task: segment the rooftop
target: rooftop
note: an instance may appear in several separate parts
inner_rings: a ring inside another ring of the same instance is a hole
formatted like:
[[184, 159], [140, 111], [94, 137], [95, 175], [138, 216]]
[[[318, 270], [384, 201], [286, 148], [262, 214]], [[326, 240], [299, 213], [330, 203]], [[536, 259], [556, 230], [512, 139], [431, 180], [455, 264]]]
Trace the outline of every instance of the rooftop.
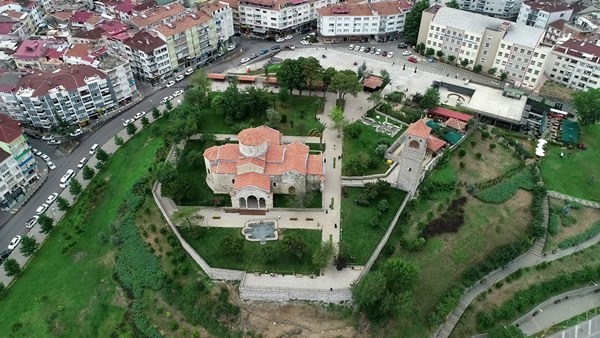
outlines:
[[95, 15], [94, 13], [86, 11], [76, 11], [70, 18], [71, 22], [83, 23], [90, 19], [91, 17]]
[[136, 5], [131, 2], [132, 1], [123, 1], [115, 7], [115, 11], [119, 11], [125, 13], [131, 13]]
[[239, 0], [222, 0], [222, 2], [226, 3], [233, 9], [237, 9], [239, 5]]
[[199, 8], [200, 9], [206, 13], [210, 15], [214, 15], [214, 12], [225, 8], [228, 7], [228, 3], [216, 2], [217, 1], [213, 2], [205, 2], [200, 5]]
[[[16, 121], [6, 116], [2, 115], [0, 118], [0, 142], [5, 143], [10, 143], [22, 135], [22, 131], [19, 123]], [[2, 157], [0, 160], [5, 160]]]
[[423, 119], [422, 119], [410, 124], [406, 132], [406, 134], [423, 138], [429, 138], [431, 132], [431, 128], [427, 126]]
[[105, 79], [106, 75], [102, 72], [91, 66], [85, 65], [69, 65], [53, 71], [39, 72], [21, 77], [15, 89], [17, 91], [30, 89], [32, 91], [26, 94], [34, 97], [44, 95], [54, 88], [58, 88], [70, 91], [87, 85], [86, 80], [96, 77], [100, 79]]
[[11, 10], [9, 10], [2, 12], [3, 17], [4, 16], [10, 17], [17, 20], [24, 20], [25, 16], [27, 16], [28, 13], [24, 13]]
[[49, 43], [45, 40], [24, 40], [21, 44], [17, 50], [13, 55], [17, 59], [29, 60], [38, 58], [44, 55], [46, 49]]
[[167, 37], [172, 36], [176, 34], [184, 32], [196, 26], [206, 22], [210, 21], [212, 17], [204, 12], [194, 12], [185, 16], [181, 19], [165, 24], [159, 26], [156, 30], [162, 34]]
[[268, 192], [270, 191], [270, 176], [253, 172], [249, 172], [240, 175], [236, 175], [235, 182], [233, 185], [233, 190], [238, 190], [243, 189], [247, 187], [252, 186]]
[[586, 57], [586, 53], [588, 57], [600, 57], [600, 46], [582, 41], [574, 39], [570, 39], [556, 45], [555, 50], [558, 50], [560, 52], [567, 52], [571, 51], [580, 54], [580, 57]]
[[562, 30], [564, 26], [564, 24], [568, 21], [561, 19], [556, 21], [555, 21], [549, 24], [549, 26], [555, 28], [559, 30]]
[[177, 15], [181, 14], [185, 12], [185, 7], [178, 2], [175, 2], [165, 6], [156, 7], [140, 14], [137, 16], [132, 18], [131, 21], [133, 25], [139, 28], [148, 26], [156, 24], [164, 20]]
[[383, 78], [379, 76], [374, 75], [370, 75], [370, 76], [365, 78], [362, 82], [363, 87], [364, 87], [371, 89], [376, 89], [382, 86], [383, 84]]
[[320, 8], [317, 10], [320, 16], [372, 16], [372, 11], [368, 3], [355, 3], [353, 4], [337, 4], [330, 6]]
[[280, 144], [281, 132], [272, 128], [265, 126], [261, 126], [254, 128], [249, 128], [242, 131], [238, 134], [238, 139], [241, 144], [249, 146], [254, 146], [262, 144], [268, 140], [271, 144]]
[[475, 89], [475, 92], [468, 103], [463, 103], [462, 106], [487, 116], [512, 123], [520, 123], [522, 118], [527, 99], [527, 96], [523, 96], [519, 99], [515, 99], [503, 96], [501, 90], [471, 83], [467, 85], [462, 84], [462, 86]]
[[538, 10], [547, 12], [552, 13], [564, 11], [571, 10], [573, 9], [571, 4], [569, 4], [559, 1], [526, 1], [522, 4], [529, 6], [533, 9], [537, 9]]
[[4, 72], [0, 74], [0, 92], [7, 93], [11, 93], [17, 85], [20, 79], [21, 76], [22, 75], [16, 72]]
[[116, 20], [110, 20], [112, 21], [107, 21], [100, 24], [97, 26], [100, 28], [105, 32], [110, 35], [113, 35], [126, 31], [128, 27], [120, 21]]
[[13, 33], [13, 29], [21, 25], [21, 23], [17, 21], [13, 22], [0, 22], [0, 34], [2, 34], [4, 35]]
[[166, 45], [166, 42], [159, 37], [155, 33], [148, 31], [144, 30], [140, 31], [130, 38], [125, 40], [123, 43], [133, 49], [142, 51], [147, 54], [153, 51], [158, 48]]
[[104, 30], [99, 27], [87, 31], [86, 30], [82, 30], [72, 35], [75, 38], [90, 40], [98, 40], [102, 38], [102, 34], [104, 33]]

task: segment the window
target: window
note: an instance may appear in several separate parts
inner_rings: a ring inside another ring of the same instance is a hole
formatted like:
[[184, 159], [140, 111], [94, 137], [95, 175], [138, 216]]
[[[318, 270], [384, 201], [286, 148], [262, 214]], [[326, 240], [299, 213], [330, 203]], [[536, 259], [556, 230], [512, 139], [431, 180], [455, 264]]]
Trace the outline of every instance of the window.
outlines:
[[501, 48], [505, 48], [505, 44], [503, 44], [505, 43], [501, 44]]
[[523, 60], [520, 58], [521, 57], [517, 58], [517, 62], [521, 62]]
[[485, 44], [485, 48], [489, 48], [490, 44], [491, 43], [486, 42]]
[[538, 62], [537, 65], [538, 67], [542, 67], [542, 63], [540, 62]]
[[534, 72], [535, 75], [539, 75], [539, 71], [537, 70], [535, 71]]
[[486, 56], [488, 53], [488, 51], [483, 51], [483, 55]]

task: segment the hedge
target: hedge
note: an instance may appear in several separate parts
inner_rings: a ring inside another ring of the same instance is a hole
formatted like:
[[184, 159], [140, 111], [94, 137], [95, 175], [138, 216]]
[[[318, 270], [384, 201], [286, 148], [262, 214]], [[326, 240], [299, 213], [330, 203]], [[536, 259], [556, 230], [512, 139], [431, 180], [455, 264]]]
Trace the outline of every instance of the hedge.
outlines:
[[528, 190], [532, 190], [536, 185], [533, 174], [532, 175], [531, 170], [523, 169], [518, 173], [502, 180], [494, 185], [475, 193], [475, 197], [486, 203], [492, 203], [497, 204], [505, 202], [511, 198], [519, 188]]
[[577, 245], [585, 241], [590, 239], [600, 233], [600, 222], [598, 222], [584, 232], [574, 236], [568, 238], [562, 241], [557, 246], [562, 249]]

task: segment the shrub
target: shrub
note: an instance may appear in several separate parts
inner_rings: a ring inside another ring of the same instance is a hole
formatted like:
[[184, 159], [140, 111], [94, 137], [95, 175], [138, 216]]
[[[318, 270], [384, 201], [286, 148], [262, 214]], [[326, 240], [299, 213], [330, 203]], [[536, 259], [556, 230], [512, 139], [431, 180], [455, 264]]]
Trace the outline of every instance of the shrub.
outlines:
[[362, 127], [361, 125], [357, 123], [354, 123], [349, 125], [344, 128], [344, 133], [355, 139], [356, 139], [361, 135], [362, 131]]
[[467, 197], [461, 197], [452, 201], [452, 202], [444, 213], [436, 219], [426, 225], [425, 228], [420, 235], [427, 239], [437, 234], [457, 232], [459, 228], [464, 222], [464, 206], [467, 200]]
[[475, 155], [475, 156], [479, 161], [482, 157], [482, 154], [479, 152], [478, 151]]
[[548, 229], [548, 233], [552, 235], [556, 235], [558, 232], [560, 225], [560, 216], [555, 212], [550, 212], [549, 216]]
[[436, 306], [435, 310], [428, 315], [428, 322], [431, 328], [439, 325], [445, 320], [446, 316], [452, 312], [458, 305], [461, 296], [463, 295], [465, 288], [463, 285], [457, 285], [449, 290]]
[[475, 192], [475, 197], [486, 203], [493, 203], [497, 204], [502, 203], [510, 199], [519, 188], [522, 188], [528, 190], [532, 190], [536, 185], [531, 170], [523, 169], [520, 172], [504, 179], [497, 178], [493, 180], [500, 181], [495, 184], [488, 187], [476, 193]]
[[115, 135], [114, 140], [115, 145], [120, 146], [122, 146], [124, 144], [124, 140], [120, 137], [121, 136]]
[[459, 157], [464, 157], [466, 155], [466, 151], [465, 150], [461, 148], [458, 152]]
[[600, 233], [600, 222], [598, 222], [584, 232], [568, 238], [562, 241], [557, 246], [562, 249], [577, 245], [595, 236]]
[[385, 97], [386, 100], [394, 103], [401, 103], [403, 98], [404, 98], [404, 93], [402, 92], [395, 91], [391, 93], [390, 93], [387, 95]]

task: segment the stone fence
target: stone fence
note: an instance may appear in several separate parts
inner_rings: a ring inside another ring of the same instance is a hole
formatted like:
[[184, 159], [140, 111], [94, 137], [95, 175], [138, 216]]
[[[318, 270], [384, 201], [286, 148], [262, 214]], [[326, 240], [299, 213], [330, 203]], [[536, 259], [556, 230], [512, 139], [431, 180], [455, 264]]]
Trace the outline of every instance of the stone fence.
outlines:
[[308, 300], [329, 303], [339, 303], [352, 300], [352, 296], [351, 289], [347, 287], [338, 289], [328, 290], [322, 290], [294, 288], [268, 287], [246, 286], [242, 282], [239, 288], [240, 298], [244, 300], [259, 301], [281, 301], [304, 300]]
[[388, 177], [389, 175], [398, 164], [399, 163], [395, 162], [388, 168], [385, 173], [381, 174], [377, 174], [361, 176], [341, 176], [341, 180], [356, 181], [367, 180], [380, 179], [384, 179]]

